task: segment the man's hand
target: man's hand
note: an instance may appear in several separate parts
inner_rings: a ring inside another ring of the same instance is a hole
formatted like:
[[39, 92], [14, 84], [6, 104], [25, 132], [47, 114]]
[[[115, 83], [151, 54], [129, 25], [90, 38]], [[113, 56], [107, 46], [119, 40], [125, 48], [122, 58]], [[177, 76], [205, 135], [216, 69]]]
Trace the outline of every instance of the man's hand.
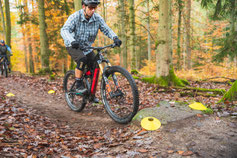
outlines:
[[120, 47], [120, 46], [122, 43], [122, 41], [117, 37], [116, 37], [113, 39], [116, 46]]
[[72, 48], [77, 49], [80, 47], [80, 43], [78, 41], [75, 41], [71, 42], [71, 44]]

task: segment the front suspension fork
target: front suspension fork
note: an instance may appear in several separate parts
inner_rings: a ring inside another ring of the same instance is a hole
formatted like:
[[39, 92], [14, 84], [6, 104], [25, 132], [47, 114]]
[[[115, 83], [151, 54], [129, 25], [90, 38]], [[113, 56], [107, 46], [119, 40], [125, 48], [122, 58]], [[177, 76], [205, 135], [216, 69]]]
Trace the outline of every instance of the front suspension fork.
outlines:
[[[105, 73], [106, 69], [112, 66], [109, 62], [108, 64], [107, 62], [108, 66], [104, 68], [102, 64], [99, 64], [100, 69], [103, 70], [102, 75], [103, 78], [105, 82], [106, 87], [111, 98], [115, 97], [114, 96], [113, 92], [111, 88], [111, 86], [108, 79], [105, 74], [104, 71]], [[119, 86], [117, 78], [115, 74], [113, 73], [112, 75], [113, 81], [117, 89], [119, 89]]]

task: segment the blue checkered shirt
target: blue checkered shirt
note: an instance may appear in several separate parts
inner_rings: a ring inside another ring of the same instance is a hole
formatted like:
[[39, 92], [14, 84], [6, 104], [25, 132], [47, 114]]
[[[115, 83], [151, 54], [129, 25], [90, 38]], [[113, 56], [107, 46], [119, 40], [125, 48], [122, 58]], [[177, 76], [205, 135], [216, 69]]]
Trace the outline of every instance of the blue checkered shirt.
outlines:
[[[71, 46], [71, 42], [75, 41], [79, 41], [81, 43], [86, 43], [90, 46], [93, 44], [96, 38], [99, 29], [107, 36], [111, 39], [112, 39], [117, 36], [108, 26], [103, 19], [99, 14], [95, 13], [93, 15], [89, 20], [89, 21], [85, 18], [84, 13], [82, 8], [81, 10], [80, 10], [69, 16], [69, 17], [64, 25], [61, 29], [61, 35], [64, 40], [65, 45], [66, 47], [70, 47]], [[89, 51], [84, 52], [85, 55], [91, 52], [93, 50], [89, 50]]]

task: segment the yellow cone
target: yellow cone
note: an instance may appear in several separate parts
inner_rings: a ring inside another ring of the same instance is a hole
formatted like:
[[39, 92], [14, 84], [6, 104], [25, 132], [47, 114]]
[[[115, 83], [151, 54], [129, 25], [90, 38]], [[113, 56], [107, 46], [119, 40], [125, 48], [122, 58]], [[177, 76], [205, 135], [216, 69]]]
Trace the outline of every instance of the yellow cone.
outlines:
[[207, 110], [207, 109], [202, 103], [196, 102], [194, 103], [189, 105], [190, 108], [197, 110]]
[[48, 94], [52, 94], [56, 92], [54, 90], [50, 90], [49, 89]]
[[12, 93], [9, 93], [5, 96], [9, 97], [16, 96]]
[[160, 128], [161, 124], [161, 122], [157, 119], [153, 117], [146, 117], [141, 120], [141, 124], [142, 128], [146, 129], [147, 130], [158, 130], [156, 129]]

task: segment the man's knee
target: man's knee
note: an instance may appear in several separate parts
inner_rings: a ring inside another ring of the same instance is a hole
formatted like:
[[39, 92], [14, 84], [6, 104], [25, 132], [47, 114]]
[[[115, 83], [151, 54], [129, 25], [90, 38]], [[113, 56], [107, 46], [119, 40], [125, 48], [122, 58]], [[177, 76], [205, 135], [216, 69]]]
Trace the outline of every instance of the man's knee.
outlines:
[[77, 63], [77, 67], [76, 68], [82, 71], [84, 70], [87, 60], [87, 57], [82, 57], [84, 58], [79, 59]]

